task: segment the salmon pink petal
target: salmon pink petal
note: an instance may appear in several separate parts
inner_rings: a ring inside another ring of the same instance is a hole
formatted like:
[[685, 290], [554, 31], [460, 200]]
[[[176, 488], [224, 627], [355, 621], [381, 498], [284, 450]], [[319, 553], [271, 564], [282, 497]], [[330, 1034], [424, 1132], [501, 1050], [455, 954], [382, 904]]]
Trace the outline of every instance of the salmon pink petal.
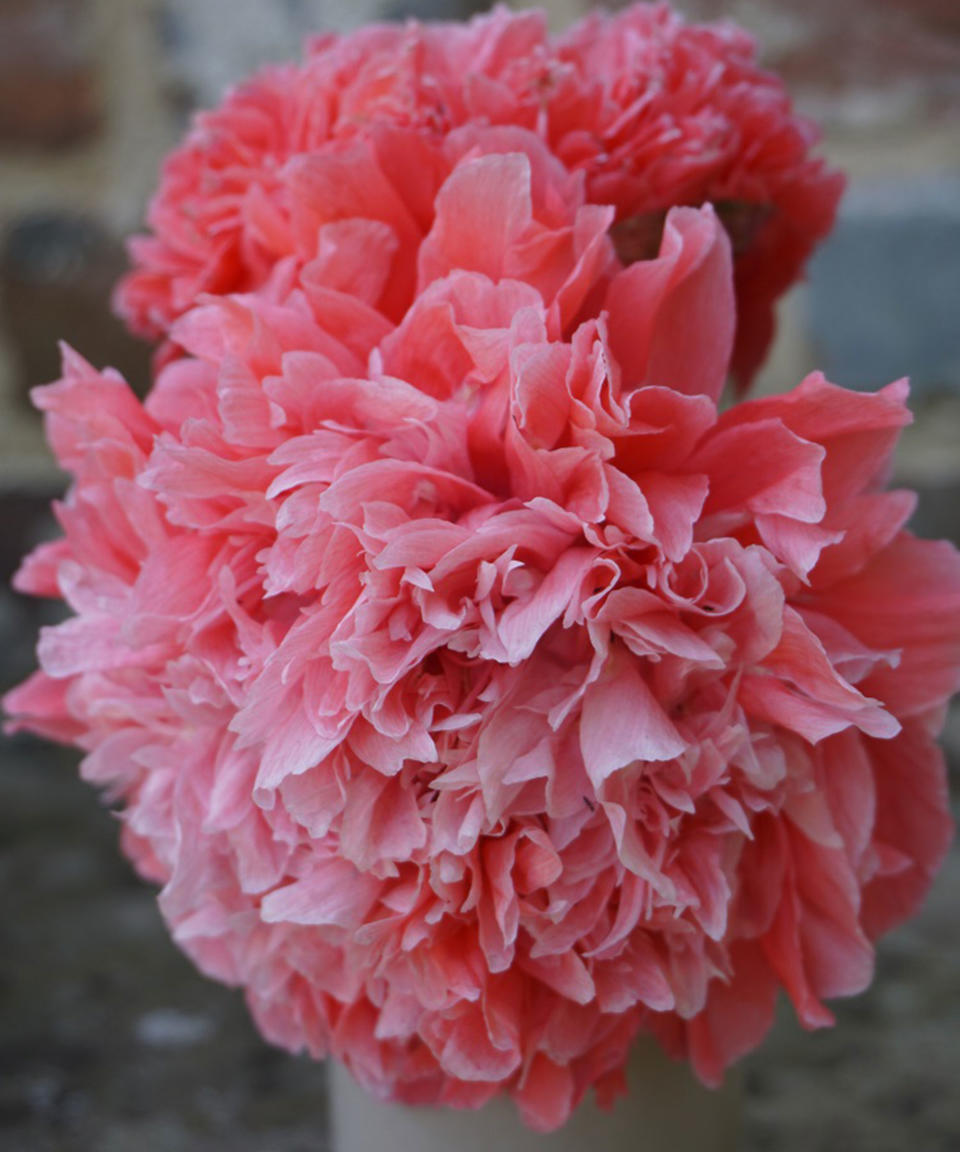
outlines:
[[329, 925], [343, 928], [359, 924], [375, 899], [380, 886], [375, 880], [358, 872], [355, 868], [344, 860], [332, 859], [321, 864], [307, 876], [277, 889], [264, 897], [261, 903], [261, 915], [266, 924], [283, 922], [307, 925]]
[[349, 787], [341, 825], [340, 842], [342, 855], [364, 873], [383, 858], [396, 861], [408, 859], [426, 843], [427, 832], [414, 797], [397, 779], [385, 779], [374, 773], [360, 773]]
[[434, 280], [456, 269], [479, 272], [495, 282], [503, 278], [507, 254], [532, 222], [531, 163], [524, 154], [506, 154], [469, 160], [458, 166], [437, 195], [434, 228], [420, 249], [419, 272], [421, 290]]
[[521, 1114], [526, 1123], [536, 1131], [549, 1132], [561, 1126], [572, 1109], [574, 1101], [574, 1078], [569, 1066], [557, 1064], [542, 1053], [537, 1053], [532, 1062], [515, 1097]]
[[[868, 852], [876, 862], [877, 871], [863, 892], [863, 925], [872, 940], [914, 914], [946, 854], [955, 831], [950, 813], [944, 757], [922, 725], [912, 720], [898, 739], [883, 744], [867, 743], [873, 773], [876, 819]], [[909, 793], [912, 803], [904, 805], [902, 797]]]
[[960, 687], [957, 663], [960, 659], [960, 558], [950, 544], [918, 540], [903, 532], [858, 573], [826, 590], [817, 600], [820, 610], [835, 618], [872, 649], [902, 649], [896, 667], [879, 667], [861, 686], [901, 715], [914, 715], [939, 706]]
[[580, 734], [581, 749], [588, 774], [597, 789], [611, 773], [637, 760], [661, 761], [671, 759], [683, 751], [685, 743], [631, 661], [621, 657], [612, 662], [600, 680], [589, 688], [584, 697]]
[[[710, 206], [700, 210], [674, 208], [667, 217], [659, 254], [654, 260], [636, 262], [616, 276], [609, 287], [605, 305], [609, 315], [611, 347], [631, 385], [663, 386], [688, 395], [703, 394], [716, 402], [724, 386], [733, 337], [733, 292], [729, 243]], [[683, 337], [691, 324], [699, 334], [694, 344]]]
[[[710, 490], [704, 510], [707, 514], [744, 508], [756, 515], [781, 515], [805, 524], [817, 524], [823, 519], [826, 509], [822, 490], [821, 467], [826, 452], [820, 445], [801, 439], [779, 421], [772, 420], [726, 429], [721, 425], [709, 436], [691, 461], [691, 468], [707, 475], [710, 481]], [[749, 471], [737, 465], [744, 459], [751, 459]]]

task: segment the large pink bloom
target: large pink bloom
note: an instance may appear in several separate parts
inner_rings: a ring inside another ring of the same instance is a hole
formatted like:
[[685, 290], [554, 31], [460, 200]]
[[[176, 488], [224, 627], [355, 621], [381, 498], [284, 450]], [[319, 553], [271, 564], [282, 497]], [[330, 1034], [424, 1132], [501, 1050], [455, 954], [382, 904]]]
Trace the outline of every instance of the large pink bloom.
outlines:
[[[616, 16], [590, 16], [557, 41], [548, 39], [543, 13], [512, 14], [501, 8], [466, 25], [384, 26], [315, 41], [302, 64], [269, 69], [230, 94], [220, 109], [200, 115], [185, 144], [168, 158], [149, 216], [150, 233], [131, 242], [135, 269], [120, 286], [116, 304], [133, 329], [151, 337], [168, 337], [170, 325], [204, 293], [244, 292], [266, 282], [277, 259], [293, 254], [306, 258], [294, 211], [304, 163], [334, 155], [348, 168], [359, 149], [369, 152], [379, 173], [416, 185], [411, 224], [427, 227], [434, 194], [447, 172], [442, 157], [445, 136], [462, 125], [514, 125], [536, 132], [570, 170], [585, 173], [588, 200], [616, 208], [612, 234], [624, 261], [655, 255], [668, 208], [712, 201], [733, 239], [738, 320], [732, 368], [746, 383], [762, 361], [773, 333], [775, 300], [798, 278], [813, 247], [831, 228], [843, 180], [810, 154], [816, 130], [794, 114], [780, 80], [758, 69], [752, 39], [730, 25], [688, 26], [664, 5], [636, 4]], [[400, 317], [410, 279], [403, 244], [394, 255], [390, 294], [377, 304], [392, 320]]]
[[[334, 1054], [379, 1095], [472, 1108], [507, 1091], [534, 1128], [559, 1126], [590, 1087], [611, 1100], [636, 1033], [652, 1029], [709, 1083], [764, 1036], [781, 985], [807, 1027], [830, 1023], [824, 999], [859, 992], [871, 979], [874, 939], [916, 909], [950, 839], [942, 758], [933, 741], [960, 670], [960, 556], [902, 531], [914, 501], [883, 487], [891, 451], [908, 416], [902, 382], [873, 395], [847, 393], [814, 374], [788, 395], [716, 411], [735, 333], [731, 244], [713, 208], [671, 210], [655, 257], [621, 265], [609, 233], [615, 210], [587, 203], [584, 186], [531, 130], [467, 126], [445, 137], [440, 191], [425, 205], [418, 170], [384, 170], [363, 140], [294, 165], [290, 215], [302, 248], [274, 266], [257, 292], [212, 297], [184, 314], [171, 333], [185, 354], [165, 367], [142, 408], [122, 380], [67, 353], [62, 381], [36, 392], [54, 449], [75, 483], [58, 512], [65, 536], [29, 557], [17, 580], [22, 591], [66, 598], [76, 615], [40, 638], [41, 671], [5, 701], [20, 725], [81, 746], [84, 774], [123, 806], [125, 849], [144, 875], [162, 885], [161, 906], [176, 939], [207, 974], [242, 986], [264, 1035], [291, 1048]], [[396, 280], [398, 252], [411, 281]]]

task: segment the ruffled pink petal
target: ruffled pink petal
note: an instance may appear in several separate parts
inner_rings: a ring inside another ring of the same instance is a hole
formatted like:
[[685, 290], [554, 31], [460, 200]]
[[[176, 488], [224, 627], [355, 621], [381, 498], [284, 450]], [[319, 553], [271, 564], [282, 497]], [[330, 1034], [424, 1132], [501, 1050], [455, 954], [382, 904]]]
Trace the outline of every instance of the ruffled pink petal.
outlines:
[[[645, 385], [662, 386], [688, 395], [703, 394], [716, 402], [724, 386], [733, 337], [733, 296], [729, 242], [709, 205], [703, 209], [675, 208], [668, 215], [657, 259], [633, 263], [612, 281], [606, 299], [612, 348], [628, 381], [634, 386]], [[685, 338], [691, 326], [699, 333], [696, 342]]]

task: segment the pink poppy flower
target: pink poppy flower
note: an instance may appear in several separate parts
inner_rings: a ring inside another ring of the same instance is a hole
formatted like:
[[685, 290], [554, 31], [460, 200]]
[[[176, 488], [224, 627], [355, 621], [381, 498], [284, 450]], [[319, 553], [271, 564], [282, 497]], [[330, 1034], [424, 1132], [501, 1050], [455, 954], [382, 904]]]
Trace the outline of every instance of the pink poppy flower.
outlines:
[[160, 905], [176, 940], [210, 977], [241, 986], [264, 1036], [289, 1048], [336, 1056], [381, 1097], [470, 1108], [507, 1092], [534, 1129], [558, 1127], [589, 1090], [613, 1100], [632, 1040], [650, 1030], [709, 1082], [764, 1037], [781, 986], [808, 1027], [831, 1022], [824, 1000], [861, 991], [871, 979], [874, 940], [917, 908], [952, 834], [936, 734], [960, 675], [960, 558], [948, 544], [919, 541], [904, 530], [913, 497], [883, 487], [898, 432], [909, 419], [903, 381], [872, 395], [851, 394], [813, 374], [789, 395], [717, 409], [735, 339], [734, 255], [713, 207], [670, 209], [657, 253], [622, 266], [610, 234], [616, 210], [589, 202], [585, 175], [568, 170], [536, 130], [469, 124], [446, 133], [438, 152], [439, 187], [424, 210], [419, 170], [380, 165], [367, 135], [298, 159], [287, 169], [288, 223], [298, 251], [275, 262], [256, 291], [204, 296], [170, 331], [184, 354], [164, 367], [143, 407], [120, 378], [65, 352], [63, 379], [36, 392], [54, 451], [75, 482], [57, 511], [65, 536], [28, 557], [16, 581], [22, 591], [65, 598], [75, 615], [40, 637], [40, 671], [5, 699], [15, 724], [82, 747], [82, 773], [122, 806], [124, 848], [142, 874], [162, 886]]
[[[244, 292], [264, 284], [278, 259], [310, 249], [315, 241], [293, 217], [305, 169], [326, 157], [337, 157], [346, 172], [354, 162], [392, 179], [402, 174], [411, 227], [429, 230], [435, 193], [448, 173], [443, 146], [446, 135], [467, 125], [511, 125], [536, 132], [570, 171], [585, 173], [588, 201], [617, 209], [611, 231], [624, 264], [656, 253], [668, 209], [712, 201], [733, 240], [738, 322], [732, 369], [745, 385], [762, 362], [773, 334], [775, 301], [798, 279], [814, 246], [831, 228], [843, 181], [811, 152], [817, 133], [811, 124], [795, 115], [780, 80], [758, 68], [751, 38], [729, 25], [687, 25], [664, 5], [635, 4], [615, 16], [591, 15], [558, 40], [550, 40], [542, 12], [511, 13], [502, 7], [463, 26], [442, 24], [372, 27], [345, 37], [322, 37], [311, 45], [302, 64], [268, 69], [228, 95], [221, 108], [201, 114], [185, 143], [169, 157], [148, 217], [150, 233], [130, 242], [134, 268], [118, 288], [116, 307], [135, 332], [167, 340], [172, 323], [204, 293]], [[401, 317], [411, 276], [409, 247], [402, 244], [393, 257], [389, 294], [378, 304], [393, 321]], [[360, 191], [361, 181], [347, 180], [345, 198]], [[175, 353], [167, 343], [160, 358]]]

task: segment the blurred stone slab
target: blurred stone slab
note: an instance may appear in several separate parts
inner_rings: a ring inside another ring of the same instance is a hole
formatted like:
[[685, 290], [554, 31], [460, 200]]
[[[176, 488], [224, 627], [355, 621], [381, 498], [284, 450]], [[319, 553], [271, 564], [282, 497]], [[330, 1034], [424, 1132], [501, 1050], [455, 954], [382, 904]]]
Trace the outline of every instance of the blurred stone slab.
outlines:
[[88, 0], [1, 0], [0, 5], [0, 144], [52, 148], [75, 144], [94, 133], [101, 124], [102, 113], [96, 65], [90, 50], [90, 5]]
[[268, 0], [162, 0], [157, 16], [169, 80], [185, 104], [206, 107], [218, 103], [227, 87], [238, 82], [265, 63], [299, 57], [305, 38], [328, 31], [347, 31], [368, 22], [416, 17], [422, 19], [458, 19], [482, 6], [479, 0]]
[[[62, 493], [62, 485], [37, 483], [28, 490], [0, 490], [0, 578], [0, 694], [30, 674], [36, 666], [35, 648], [39, 628], [65, 618], [65, 609], [60, 603], [18, 595], [9, 584], [24, 555], [38, 544], [60, 534], [50, 510], [50, 501]], [[0, 854], [4, 842], [0, 838]]]
[[153, 891], [136, 879], [116, 849], [118, 823], [76, 777], [75, 756], [24, 737], [0, 743], [0, 997], [0, 1149], [21, 1152], [321, 1152], [327, 1148], [324, 1068], [311, 1061], [293, 1058], [264, 1044], [252, 1027], [239, 994], [203, 979], [171, 942], [157, 910]]
[[850, 192], [835, 231], [810, 264], [808, 301], [811, 338], [819, 365], [836, 384], [874, 389], [901, 376], [910, 376], [915, 397], [960, 388], [960, 177], [948, 177], [859, 184]]
[[960, 882], [960, 852], [956, 843], [919, 916], [880, 942], [875, 983], [864, 995], [830, 1004], [838, 1020], [835, 1028], [812, 1033], [802, 1031], [785, 1004], [766, 1046], [746, 1060], [746, 1099], [745, 1152], [954, 1152], [960, 1145], [960, 1094], [956, 1089], [960, 1002], [957, 992], [957, 973], [960, 962], [960, 920], [956, 913], [956, 892]]
[[150, 350], [145, 343], [130, 336], [111, 310], [110, 297], [115, 282], [127, 265], [122, 244], [93, 219], [74, 212], [30, 213], [13, 222], [0, 240], [0, 315], [18, 383], [16, 398], [26, 408], [29, 404], [28, 391], [34, 386], [52, 381], [60, 375], [59, 341], [65, 341], [98, 368], [110, 366], [121, 372], [135, 390], [143, 395], [149, 383]]
[[914, 423], [903, 432], [898, 449], [893, 484], [913, 488], [919, 495], [919, 504], [909, 527], [919, 535], [931, 538], [948, 538], [960, 546], [960, 388], [952, 392], [924, 396], [921, 392], [911, 403], [914, 413]]
[[873, 0], [793, 0], [676, 0], [676, 6], [694, 19], [732, 19], [749, 29], [758, 38], [763, 62], [781, 75], [806, 107], [833, 123], [866, 126], [908, 118], [945, 115], [960, 102], [960, 7], [955, 0], [886, 0], [882, 5]]

